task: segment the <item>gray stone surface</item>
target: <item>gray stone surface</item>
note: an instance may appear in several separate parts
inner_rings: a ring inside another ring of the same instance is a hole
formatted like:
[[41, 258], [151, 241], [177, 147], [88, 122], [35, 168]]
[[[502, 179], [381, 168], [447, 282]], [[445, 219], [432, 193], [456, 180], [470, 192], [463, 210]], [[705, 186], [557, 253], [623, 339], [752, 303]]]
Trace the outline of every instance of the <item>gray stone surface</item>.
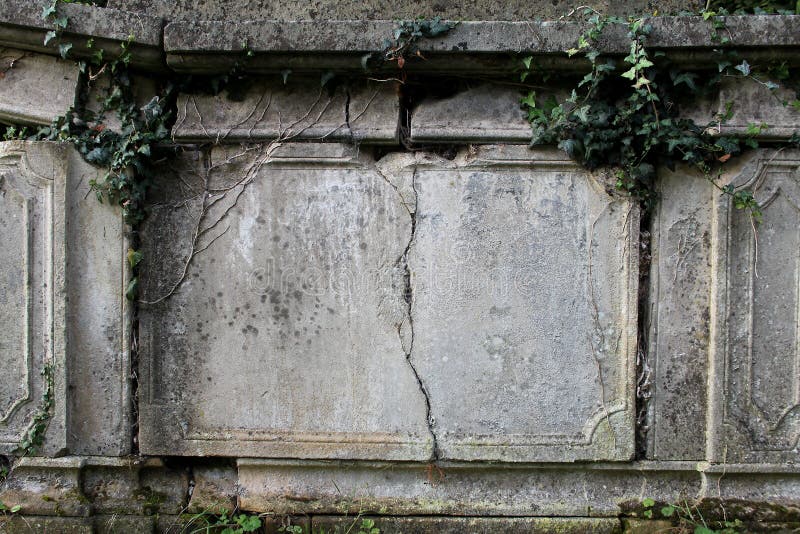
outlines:
[[60, 60], [56, 58], [3, 47], [0, 51], [0, 121], [9, 123], [35, 126], [48, 125], [57, 117], [63, 115], [74, 105], [78, 86], [79, 68], [72, 62]]
[[730, 197], [719, 195], [716, 201], [714, 248], [714, 301], [712, 311], [712, 330], [714, 334], [711, 366], [714, 378], [711, 386], [712, 402], [709, 420], [711, 424], [711, 460], [718, 462], [796, 462], [800, 456], [800, 350], [798, 342], [800, 298], [800, 155], [797, 151], [756, 151], [742, 168], [731, 170], [721, 182], [753, 190], [756, 200], [762, 205], [763, 221], [755, 227], [746, 212], [734, 209]]
[[[289, 68], [296, 72], [304, 70], [363, 71], [362, 61], [363, 54], [382, 50], [384, 40], [391, 37], [396, 24], [388, 20], [300, 21], [181, 21], [168, 24], [164, 31], [164, 47], [170, 67], [180, 72], [226, 73], [234, 64], [250, 72], [277, 72]], [[425, 59], [411, 58], [403, 68], [408, 72], [488, 74], [520, 70], [519, 58], [525, 54], [535, 55], [539, 66], [559, 70], [587, 70], [587, 62], [568, 58], [564, 52], [574, 46], [585, 29], [582, 23], [562, 21], [487, 22], [463, 22], [445, 35], [419, 41], [419, 48]], [[747, 52], [751, 62], [791, 59], [800, 45], [800, 16], [731, 16], [724, 19], [731, 39], [730, 46], [753, 48]], [[648, 20], [654, 28], [646, 44], [662, 50], [675, 62], [696, 66], [702, 62], [714, 69], [717, 57], [713, 51], [718, 45], [707, 22], [700, 17], [656, 17]], [[628, 28], [626, 23], [606, 27], [598, 46], [604, 53], [625, 55], [629, 52]], [[392, 63], [386, 72], [396, 72], [396, 65]]]
[[522, 93], [518, 87], [505, 87], [486, 84], [460, 92], [447, 98], [425, 100], [413, 110], [410, 138], [412, 142], [457, 142], [490, 143], [512, 142], [528, 144], [532, 136], [531, 127], [520, 105]]
[[[362, 2], [335, 2], [320, 0], [305, 2], [295, 0], [277, 3], [264, 0], [253, 1], [241, 0], [204, 0], [192, 2], [188, 0], [110, 0], [108, 6], [167, 18], [203, 20], [258, 20], [262, 19], [295, 20], [321, 20], [384, 19], [388, 20], [426, 18], [437, 16], [454, 20], [530, 20], [536, 18], [556, 18], [569, 12], [576, 6], [563, 0], [547, 1], [535, 1], [513, 0], [501, 3], [482, 0], [457, 1], [447, 0], [436, 2], [425, 0], [411, 4], [392, 4], [379, 0], [369, 0]], [[617, 0], [592, 1], [587, 4], [603, 12], [624, 15], [639, 15], [657, 10], [663, 13], [685, 10], [696, 11], [703, 6], [698, 2], [689, 0], [670, 0], [663, 2], [636, 0], [629, 2]]]
[[636, 305], [638, 262], [638, 211], [627, 198], [609, 196], [602, 176], [591, 176], [555, 150], [534, 150], [518, 146], [489, 146], [462, 151], [453, 162], [420, 154], [388, 156], [377, 164], [383, 173], [402, 192], [402, 183], [411, 179], [416, 224], [408, 255], [412, 294], [413, 344], [408, 351], [429, 394], [434, 430], [444, 459], [528, 461], [567, 461], [579, 459], [629, 459], [633, 452], [633, 370], [636, 346]]
[[678, 459], [704, 460], [706, 451], [706, 419], [710, 309], [713, 186], [702, 174], [691, 168], [681, 167], [672, 172], [666, 169], [660, 169], [658, 187], [660, 199], [653, 215], [651, 230], [652, 259], [650, 277], [649, 350], [639, 382], [639, 391], [649, 397], [649, 417], [647, 423], [648, 457], [661, 460]]
[[238, 492], [237, 483], [237, 473], [234, 466], [206, 467], [202, 466], [193, 468], [194, 487], [188, 507], [194, 512], [228, 510], [228, 511], [236, 509]]
[[[121, 210], [106, 202], [100, 203], [90, 188], [90, 180], [102, 181], [104, 171], [87, 164], [76, 150], [68, 146], [66, 153], [69, 168], [67, 194], [67, 313], [67, 375], [69, 416], [68, 447], [71, 454], [123, 456], [130, 453], [132, 440], [130, 357], [130, 302], [124, 297], [129, 275], [126, 257], [129, 246]], [[62, 398], [56, 400], [57, 404], [65, 402]]]
[[405, 517], [357, 517], [315, 516], [312, 521], [312, 529], [322, 529], [326, 532], [343, 533], [350, 531], [356, 532], [364, 519], [372, 521], [382, 534], [402, 534], [407, 533], [430, 534], [488, 534], [501, 532], [509, 534], [617, 534], [620, 530], [620, 520], [609, 518], [489, 518]]
[[[213, 149], [210, 174], [201, 168], [165, 183], [145, 232], [144, 301], [141, 311], [141, 341], [143, 365], [142, 452], [165, 453], [364, 459], [425, 459], [431, 456], [424, 392], [429, 394], [432, 422], [443, 457], [476, 460], [541, 461], [630, 458], [633, 450], [632, 370], [636, 331], [636, 233], [638, 213], [627, 200], [608, 196], [602, 184], [553, 151], [533, 152], [524, 147], [489, 148], [462, 153], [455, 163], [424, 155], [390, 155], [374, 165], [367, 156], [357, 159], [346, 145], [287, 144]], [[184, 281], [180, 279], [195, 233], [199, 239]], [[206, 214], [201, 218], [202, 188], [207, 179]], [[563, 396], [564, 377], [569, 377], [570, 397]]]
[[376, 83], [372, 82], [337, 86], [332, 93], [326, 88], [319, 88], [320, 78], [298, 78], [289, 74], [286, 84], [277, 76], [249, 80], [245, 86], [231, 88], [217, 95], [181, 95], [177, 102], [178, 114], [173, 131], [174, 138], [179, 141], [212, 139], [219, 142], [236, 142], [244, 140], [272, 139], [299, 140], [351, 140], [355, 142], [384, 143], [396, 143], [398, 138], [399, 100], [396, 82]]
[[9, 453], [15, 450], [25, 434], [47, 388], [42, 372], [49, 365], [53, 371], [52, 396], [57, 399], [47, 431], [45, 444], [41, 452], [52, 455], [66, 449], [66, 411], [63, 400], [66, 396], [66, 323], [66, 234], [65, 219], [68, 170], [67, 150], [61, 146], [45, 143], [8, 142], [0, 144], [0, 231], [5, 252], [0, 257], [0, 323], [4, 332], [0, 353], [0, 366], [4, 370], [0, 386], [0, 452]]
[[[130, 41], [131, 64], [153, 70], [164, 70], [161, 48], [162, 20], [147, 14], [100, 8], [76, 3], [58, 3], [58, 13], [68, 19], [68, 25], [61, 37], [50, 41], [46, 47], [43, 43], [46, 33], [53, 29], [53, 24], [42, 19], [42, 8], [51, 4], [46, 0], [4, 0], [0, 6], [0, 46], [8, 46], [45, 53], [51, 55], [59, 55], [58, 45], [64, 43], [71, 43], [70, 57], [89, 57], [99, 49], [106, 50], [105, 57], [114, 57], [122, 53], [121, 44]], [[94, 46], [86, 46], [91, 38]]]
[[130, 452], [131, 434], [129, 387], [128, 308], [123, 296], [126, 275], [124, 227], [119, 210], [98, 202], [88, 187], [91, 179], [99, 179], [99, 170], [87, 165], [72, 147], [55, 143], [14, 141], [0, 144], [0, 202], [4, 203], [1, 228], [5, 250], [0, 267], [3, 291], [0, 306], [0, 323], [6, 332], [0, 353], [4, 374], [0, 386], [0, 452], [11, 453], [16, 448], [39, 407], [45, 386], [41, 371], [46, 364], [54, 366], [54, 407], [42, 453], [52, 455], [68, 449], [73, 453], [122, 455]]
[[411, 218], [392, 187], [348, 146], [335, 144], [276, 144], [213, 149], [210, 174], [201, 169], [160, 180], [164, 188], [152, 196], [156, 203], [142, 237], [145, 259], [141, 276], [144, 301], [159, 301], [180, 279], [201, 211], [204, 181], [215, 196], [206, 198], [206, 215], [200, 222], [199, 250], [188, 269], [186, 279], [171, 297], [157, 304], [142, 304], [140, 312], [141, 379], [141, 452], [160, 454], [349, 458], [428, 459], [431, 445], [425, 422], [425, 404], [397, 332], [407, 316], [400, 262], [411, 235]]
[[10, 508], [20, 506], [20, 514], [32, 515], [89, 516], [91, 508], [81, 491], [81, 480], [80, 471], [86, 462], [80, 457], [67, 457], [55, 459], [23, 458], [13, 469], [10, 476], [0, 486], [0, 501]]
[[[528, 516], [533, 517], [550, 516], [617, 517], [624, 502], [640, 502], [646, 496], [657, 495], [668, 503], [703, 496], [702, 478], [695, 463], [573, 464], [526, 466], [445, 463], [436, 468], [417, 464], [356, 462], [344, 463], [254, 460], [240, 459], [239, 464], [240, 505], [242, 509], [279, 514], [347, 514], [369, 513], [410, 515]], [[775, 486], [775, 493], [792, 494], [797, 478], [788, 474], [783, 484]]]

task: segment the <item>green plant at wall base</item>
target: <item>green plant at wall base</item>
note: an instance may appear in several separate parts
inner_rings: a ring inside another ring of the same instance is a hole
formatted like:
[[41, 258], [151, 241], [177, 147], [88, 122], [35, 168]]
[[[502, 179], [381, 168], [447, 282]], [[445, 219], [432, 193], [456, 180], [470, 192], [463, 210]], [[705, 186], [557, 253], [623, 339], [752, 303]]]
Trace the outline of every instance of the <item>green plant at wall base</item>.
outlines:
[[0, 500], [0, 515], [9, 515], [18, 513], [21, 509], [21, 505], [17, 505], [9, 507]]
[[686, 501], [682, 504], [659, 504], [651, 498], [644, 498], [640, 504], [639, 511], [633, 514], [648, 519], [659, 519], [673, 521], [674, 528], [669, 531], [678, 534], [738, 534], [744, 532], [744, 523], [739, 519], [719, 521], [707, 521], [697, 507]]
[[41, 373], [43, 380], [43, 391], [39, 405], [33, 415], [31, 423], [18, 446], [17, 452], [23, 456], [35, 454], [44, 442], [45, 434], [51, 418], [54, 405], [54, 369], [52, 363], [46, 363], [43, 367]]
[[[651, 53], [644, 45], [652, 27], [640, 19], [628, 22], [630, 45], [629, 53], [620, 63], [610, 58], [603, 57], [596, 43], [604, 28], [612, 23], [619, 24], [625, 21], [615, 17], [603, 17], [592, 11], [587, 11], [589, 28], [579, 39], [576, 47], [566, 51], [569, 56], [583, 55], [589, 61], [591, 68], [564, 102], [557, 102], [554, 98], [542, 99], [532, 90], [520, 101], [533, 129], [532, 145], [555, 144], [587, 168], [616, 167], [617, 187], [642, 201], [646, 209], [655, 201], [654, 184], [657, 168], [662, 165], [672, 169], [679, 163], [691, 164], [700, 170], [721, 191], [732, 196], [736, 207], [747, 210], [757, 221], [762, 213], [751, 192], [717, 184], [723, 164], [746, 149], [758, 147], [755, 137], [767, 128], [766, 124], [750, 125], [744, 137], [713, 135], [732, 115], [732, 105], [727, 106], [725, 112], [707, 124], [701, 125], [680, 116], [680, 107], [673, 95], [687, 93], [698, 96], [714, 88], [723, 76], [747, 77], [774, 91], [779, 85], [755, 75], [746, 61], [734, 63], [729, 56], [722, 56], [718, 64], [718, 73], [702, 83], [696, 73], [681, 71], [669, 63], [660, 52]], [[532, 58], [524, 58], [522, 80], [532, 71]]]

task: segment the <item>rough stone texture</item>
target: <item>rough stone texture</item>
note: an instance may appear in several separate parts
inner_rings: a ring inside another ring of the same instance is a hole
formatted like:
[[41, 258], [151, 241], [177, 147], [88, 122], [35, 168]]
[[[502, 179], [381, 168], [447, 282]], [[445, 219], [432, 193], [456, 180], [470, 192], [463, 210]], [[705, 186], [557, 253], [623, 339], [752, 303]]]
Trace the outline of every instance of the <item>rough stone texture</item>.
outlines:
[[196, 248], [209, 248], [193, 258], [185, 281], [167, 301], [141, 307], [141, 451], [150, 454], [165, 454], [341, 458], [428, 459], [431, 446], [425, 420], [425, 403], [397, 332], [407, 315], [400, 261], [411, 235], [411, 218], [392, 187], [347, 145], [290, 144], [259, 146], [249, 152], [240, 147], [213, 150], [209, 175], [201, 169], [163, 180], [143, 236], [145, 259], [141, 275], [144, 301], [157, 301], [179, 281], [200, 213], [199, 192], [207, 175], [210, 190], [227, 190], [201, 220], [201, 240]]
[[85, 534], [95, 534], [92, 525], [92, 520], [88, 518], [44, 517], [0, 516], [0, 531], [4, 534], [38, 534], [42, 533]]
[[98, 515], [93, 518], [94, 534], [151, 534], [156, 532], [156, 516], [142, 516]]
[[466, 90], [449, 97], [437, 100], [425, 100], [413, 111], [410, 137], [412, 142], [464, 142], [487, 143], [514, 142], [527, 144], [531, 138], [531, 128], [520, 105], [521, 91], [517, 88], [509, 88], [487, 84]]
[[[362, 56], [382, 50], [384, 41], [392, 35], [396, 24], [387, 20], [378, 21], [362, 20], [318, 22], [317, 21], [216, 21], [182, 21], [168, 24], [164, 31], [164, 46], [169, 67], [182, 72], [227, 73], [233, 65], [250, 72], [279, 72], [288, 68], [294, 72], [331, 69], [335, 72], [352, 71], [363, 72]], [[536, 55], [537, 66], [558, 70], [587, 70], [587, 61], [570, 59], [564, 52], [574, 46], [586, 28], [582, 23], [561, 21], [487, 22], [462, 22], [453, 30], [439, 37], [421, 40], [418, 47], [425, 59], [412, 58], [403, 66], [406, 72], [490, 74], [497, 72], [519, 72], [520, 58], [527, 54]], [[752, 61], [792, 60], [800, 45], [800, 16], [727, 16], [724, 21], [733, 47], [755, 47], [747, 53]], [[648, 20], [654, 29], [645, 44], [665, 51], [671, 60], [697, 68], [699, 63], [715, 69], [717, 57], [712, 51], [720, 44], [713, 40], [708, 22], [699, 17], [656, 17]], [[629, 52], [628, 24], [617, 24], [606, 27], [597, 46], [605, 53], [623, 55]], [[396, 64], [385, 66], [387, 72], [397, 72]]]
[[76, 456], [56, 459], [23, 458], [0, 487], [0, 501], [10, 508], [17, 506], [21, 507], [20, 514], [36, 515], [87, 516], [91, 513], [90, 504], [82, 493], [80, 471], [84, 464], [84, 460]]
[[[161, 19], [138, 13], [101, 8], [75, 3], [58, 3], [58, 14], [68, 17], [68, 25], [61, 38], [51, 40], [47, 46], [43, 44], [46, 33], [53, 29], [53, 25], [42, 18], [43, 7], [51, 5], [49, 0], [4, 0], [0, 5], [0, 45], [36, 51], [55, 56], [59, 54], [58, 45], [64, 42], [74, 45], [70, 50], [70, 57], [89, 57], [97, 50], [103, 48], [106, 52], [105, 57], [115, 57], [122, 52], [121, 43], [127, 43], [132, 36], [128, 49], [131, 54], [131, 64], [153, 70], [164, 70], [161, 48], [162, 23]], [[94, 41], [92, 47], [86, 46], [90, 38]]]
[[237, 474], [235, 467], [221, 466], [223, 467], [194, 467], [193, 473], [194, 486], [189, 504], [190, 510], [197, 512], [208, 510], [214, 511], [221, 510], [232, 510], [236, 507], [238, 491], [236, 484]]
[[621, 525], [618, 519], [562, 518], [506, 518], [410, 517], [354, 517], [314, 516], [312, 522], [312, 529], [322, 528], [326, 532], [337, 533], [356, 532], [364, 519], [372, 520], [382, 534], [402, 534], [407, 533], [430, 534], [488, 534], [501, 532], [509, 534], [617, 534], [621, 532]]
[[215, 96], [205, 95], [181, 95], [178, 100], [178, 116], [173, 131], [174, 138], [179, 141], [211, 139], [221, 142], [233, 142], [256, 139], [317, 140], [331, 141], [336, 140], [377, 143], [396, 143], [398, 138], [399, 104], [396, 82], [336, 86], [332, 95], [327, 88], [308, 91], [309, 87], [319, 87], [319, 79], [297, 79], [290, 75], [285, 84], [279, 77], [250, 79], [245, 85], [231, 88]]
[[714, 334], [711, 366], [714, 379], [711, 385], [712, 407], [709, 418], [711, 425], [711, 460], [718, 462], [791, 462], [798, 460], [800, 432], [800, 346], [798, 339], [800, 302], [800, 151], [756, 151], [744, 167], [730, 171], [721, 181], [737, 188], [750, 188], [762, 208], [763, 220], [755, 229], [748, 214], [734, 208], [729, 196], [717, 195], [714, 232], [715, 280], [712, 330]]
[[[457, 1], [447, 0], [436, 2], [425, 0], [411, 4], [391, 4], [375, 0], [360, 2], [334, 2], [317, 0], [310, 2], [292, 1], [277, 3], [261, 0], [257, 1], [235, 0], [231, 1], [209, 0], [194, 2], [187, 0], [109, 0], [109, 7], [145, 13], [166, 18], [205, 20], [237, 19], [242, 20], [321, 20], [385, 19], [390, 20], [428, 18], [435, 16], [455, 20], [528, 20], [536, 18], [559, 17], [573, 9], [575, 5], [563, 0], [549, 1], [535, 1], [513, 0], [501, 3], [482, 0]], [[696, 11], [703, 6], [698, 2], [687, 0], [669, 0], [664, 2], [606, 0], [587, 3], [602, 12], [624, 15], [639, 15], [657, 10], [661, 12]]]
[[69, 166], [67, 194], [67, 314], [67, 375], [69, 415], [68, 447], [71, 454], [123, 456], [130, 453], [132, 441], [130, 366], [130, 334], [129, 303], [124, 295], [129, 275], [126, 260], [128, 242], [121, 210], [107, 203], [99, 203], [89, 186], [90, 180], [102, 181], [103, 171], [86, 163], [78, 152], [70, 147], [66, 150]]
[[0, 51], [0, 120], [10, 123], [35, 126], [42, 125], [49, 125], [53, 119], [66, 113], [68, 109], [74, 105], [77, 90], [79, 69], [74, 63], [18, 50], [3, 47]]
[[4, 219], [0, 225], [6, 250], [0, 270], [5, 290], [0, 298], [0, 323], [6, 333], [0, 354], [4, 374], [0, 386], [0, 452], [10, 453], [17, 447], [41, 401], [45, 385], [40, 372], [46, 364], [54, 365], [54, 416], [50, 419], [42, 454], [53, 455], [68, 449], [73, 453], [122, 455], [129, 452], [131, 441], [127, 305], [122, 294], [126, 277], [124, 226], [119, 210], [97, 202], [89, 190], [89, 180], [100, 178], [98, 170], [86, 164], [69, 145], [15, 141], [0, 144], [0, 201]]
[[[239, 503], [242, 509], [279, 514], [350, 514], [367, 513], [409, 515], [531, 516], [574, 516], [617, 517], [624, 502], [640, 502], [646, 495], [657, 495], [668, 503], [703, 495], [703, 484], [695, 463], [633, 464], [607, 464], [516, 466], [505, 464], [490, 466], [483, 464], [441, 464], [439, 468], [417, 464], [356, 462], [348, 463], [239, 459], [239, 482], [242, 492]], [[797, 479], [788, 475], [783, 485], [775, 487], [785, 495], [791, 492]]]
[[[65, 219], [68, 172], [67, 150], [63, 147], [45, 143], [8, 142], [0, 144], [0, 235], [5, 247], [0, 262], [0, 324], [4, 333], [0, 351], [0, 368], [4, 370], [0, 384], [0, 453], [9, 453], [15, 450], [25, 434], [47, 388], [42, 373], [45, 366], [53, 366], [52, 395], [57, 399], [66, 399], [66, 350], [67, 338], [65, 256], [66, 237]], [[52, 455], [66, 449], [66, 413], [64, 402], [57, 403], [47, 431], [43, 453]]]
[[419, 154], [390, 156], [378, 163], [382, 173], [402, 192], [402, 183], [412, 180], [410, 201], [416, 217], [415, 232], [408, 251], [412, 305], [412, 340], [407, 349], [429, 396], [433, 424], [443, 459], [529, 461], [568, 461], [578, 459], [629, 459], [633, 452], [633, 371], [636, 343], [637, 243], [638, 211], [628, 199], [608, 195], [602, 176], [591, 176], [554, 150], [534, 150], [516, 146], [491, 146], [462, 151], [453, 162]]
[[658, 185], [660, 200], [653, 214], [651, 233], [652, 260], [650, 277], [649, 350], [639, 381], [639, 391], [649, 399], [649, 415], [647, 423], [648, 457], [661, 460], [704, 460], [706, 449], [706, 420], [709, 332], [711, 297], [711, 229], [713, 186], [702, 174], [690, 168], [681, 167], [672, 172], [661, 168]]
[[101, 514], [129, 514], [138, 515], [164, 513], [175, 514], [184, 511], [188, 482], [188, 473], [184, 470], [166, 468], [161, 460], [155, 459], [134, 461], [119, 459], [109, 459], [97, 458], [84, 468], [82, 479], [83, 492], [92, 503], [94, 512]]

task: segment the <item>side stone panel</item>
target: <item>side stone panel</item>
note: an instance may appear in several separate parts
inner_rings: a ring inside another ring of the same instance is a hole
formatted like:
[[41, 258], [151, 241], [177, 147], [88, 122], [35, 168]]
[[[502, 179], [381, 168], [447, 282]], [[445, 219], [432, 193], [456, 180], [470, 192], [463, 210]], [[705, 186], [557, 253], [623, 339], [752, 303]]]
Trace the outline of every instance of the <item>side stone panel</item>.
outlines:
[[735, 209], [729, 196], [720, 195], [716, 203], [715, 295], [712, 402], [713, 410], [708, 420], [712, 426], [711, 460], [718, 462], [785, 462], [798, 460], [800, 433], [800, 153], [796, 151], [758, 151], [741, 170], [726, 177], [734, 187], [751, 189], [763, 212], [762, 221], [755, 223], [747, 212]]
[[11, 142], [0, 144], [0, 230], [4, 251], [0, 258], [0, 324], [4, 333], [0, 345], [0, 367], [4, 370], [0, 388], [0, 453], [12, 453], [22, 441], [45, 393], [59, 399], [49, 423], [44, 450], [45, 454], [55, 454], [66, 449], [66, 411], [63, 400], [66, 394], [65, 239], [65, 197], [68, 165], [64, 148], [48, 144], [30, 144]]
[[119, 210], [97, 202], [89, 190], [89, 181], [98, 177], [98, 171], [85, 163], [72, 147], [55, 143], [14, 141], [0, 144], [0, 232], [5, 249], [0, 258], [0, 320], [4, 333], [0, 346], [0, 368], [4, 370], [0, 385], [0, 454], [15, 453], [47, 393], [53, 400], [52, 416], [48, 420], [44, 446], [38, 452], [48, 455], [70, 453], [127, 455], [131, 445], [127, 305], [122, 294], [126, 276], [124, 228]]
[[710, 338], [712, 220], [714, 186], [700, 173], [688, 167], [680, 167], [673, 171], [660, 169], [658, 185], [659, 201], [653, 212], [651, 237], [652, 241], [648, 320], [649, 324], [649, 352], [642, 365], [637, 386], [648, 409], [646, 428], [648, 458], [660, 460], [704, 460], [706, 451], [707, 388]]

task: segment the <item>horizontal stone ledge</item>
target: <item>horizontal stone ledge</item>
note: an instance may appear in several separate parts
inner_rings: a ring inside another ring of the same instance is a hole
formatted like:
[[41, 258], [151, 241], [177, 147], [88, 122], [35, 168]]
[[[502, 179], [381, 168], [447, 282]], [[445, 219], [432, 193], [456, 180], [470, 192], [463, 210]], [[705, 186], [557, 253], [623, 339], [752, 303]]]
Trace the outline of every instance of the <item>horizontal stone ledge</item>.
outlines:
[[[177, 71], [196, 72], [224, 71], [225, 67], [237, 63], [247, 71], [264, 72], [288, 68], [311, 70], [326, 68], [355, 70], [362, 68], [362, 57], [369, 53], [379, 53], [386, 39], [391, 39], [396, 23], [391, 21], [243, 21], [180, 21], [167, 24], [164, 34], [164, 45], [169, 66]], [[518, 69], [520, 55], [537, 55], [548, 61], [542, 67], [568, 69], [586, 68], [586, 60], [568, 58], [564, 52], [573, 47], [586, 27], [583, 23], [551, 21], [539, 22], [474, 21], [459, 23], [454, 29], [441, 37], [421, 39], [417, 45], [426, 61], [410, 58], [404, 69], [410, 72], [449, 72], [478, 69], [485, 72]], [[724, 46], [731, 48], [763, 49], [769, 57], [790, 59], [800, 47], [800, 16], [725, 16], [726, 35], [731, 41]], [[654, 29], [647, 42], [649, 47], [670, 52], [679, 62], [696, 62], [704, 52], [708, 60], [720, 43], [711, 37], [714, 32], [710, 22], [698, 17], [656, 17], [648, 20]], [[600, 40], [599, 48], [607, 54], [626, 54], [629, 50], [628, 27], [622, 23], [609, 26]]]
[[[131, 65], [142, 69], [159, 71], [166, 70], [163, 59], [162, 36], [163, 21], [159, 18], [126, 11], [76, 4], [58, 3], [58, 14], [68, 19], [67, 27], [61, 36], [44, 45], [45, 35], [54, 28], [52, 23], [42, 18], [42, 2], [32, 2], [28, 0], [3, 0], [0, 4], [0, 45], [52, 55], [59, 55], [59, 43], [69, 43], [73, 45], [70, 51], [70, 57], [81, 58], [89, 57], [98, 50], [104, 49], [106, 58], [114, 58], [122, 52], [122, 45], [130, 40]], [[87, 43], [93, 39], [91, 47]]]

